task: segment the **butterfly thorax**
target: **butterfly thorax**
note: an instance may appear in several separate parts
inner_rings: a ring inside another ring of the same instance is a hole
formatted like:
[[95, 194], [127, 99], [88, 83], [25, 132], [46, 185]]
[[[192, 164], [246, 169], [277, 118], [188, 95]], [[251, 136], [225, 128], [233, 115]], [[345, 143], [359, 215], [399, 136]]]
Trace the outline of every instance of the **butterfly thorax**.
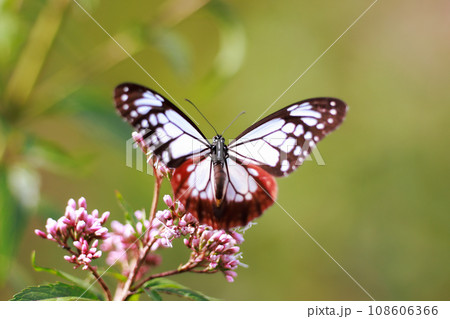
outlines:
[[210, 155], [212, 160], [213, 168], [213, 184], [215, 201], [217, 208], [221, 204], [226, 192], [226, 187], [228, 183], [228, 176], [226, 172], [225, 162], [228, 157], [228, 152], [227, 148], [225, 144], [225, 140], [222, 136], [218, 135], [213, 138], [213, 143], [211, 146], [211, 151]]
[[212, 159], [213, 164], [217, 164], [221, 163], [224, 164], [226, 159], [228, 156], [228, 150], [226, 145], [225, 144], [225, 140], [222, 136], [218, 135], [213, 138], [213, 143], [211, 146], [211, 151], [210, 155]]

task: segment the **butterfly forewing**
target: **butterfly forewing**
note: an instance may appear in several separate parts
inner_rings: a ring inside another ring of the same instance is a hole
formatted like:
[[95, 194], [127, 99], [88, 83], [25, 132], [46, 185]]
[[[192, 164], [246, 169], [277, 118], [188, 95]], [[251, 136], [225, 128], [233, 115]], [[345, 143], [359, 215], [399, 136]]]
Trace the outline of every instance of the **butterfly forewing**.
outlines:
[[115, 92], [115, 101], [116, 107], [122, 117], [128, 121], [138, 132], [142, 134], [152, 152], [166, 165], [172, 168], [176, 168], [189, 158], [197, 154], [206, 153], [209, 149], [209, 143], [205, 137], [192, 121], [167, 99], [158, 93], [147, 88], [133, 83], [124, 83], [116, 87]]
[[301, 164], [318, 142], [340, 125], [345, 117], [347, 106], [343, 101], [333, 98], [315, 98], [298, 102], [288, 106], [270, 115], [254, 124], [238, 136], [229, 146], [229, 155], [240, 163], [249, 163], [259, 166], [274, 176], [284, 176], [290, 174]]

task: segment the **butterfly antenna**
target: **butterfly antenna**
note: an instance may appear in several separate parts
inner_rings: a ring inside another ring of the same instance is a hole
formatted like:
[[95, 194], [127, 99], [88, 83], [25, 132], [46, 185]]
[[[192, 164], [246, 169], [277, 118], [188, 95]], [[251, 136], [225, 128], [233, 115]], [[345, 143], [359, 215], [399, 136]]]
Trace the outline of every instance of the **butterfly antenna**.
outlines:
[[206, 121], [213, 129], [215, 131], [216, 135], [219, 135], [215, 128], [214, 127], [202, 113], [196, 106], [195, 104], [188, 99], [184, 99], [188, 102], [193, 106]]
[[245, 111], [243, 111], [239, 113], [234, 119], [224, 130], [221, 135], [222, 137], [223, 135], [228, 128], [242, 115], [245, 114]]

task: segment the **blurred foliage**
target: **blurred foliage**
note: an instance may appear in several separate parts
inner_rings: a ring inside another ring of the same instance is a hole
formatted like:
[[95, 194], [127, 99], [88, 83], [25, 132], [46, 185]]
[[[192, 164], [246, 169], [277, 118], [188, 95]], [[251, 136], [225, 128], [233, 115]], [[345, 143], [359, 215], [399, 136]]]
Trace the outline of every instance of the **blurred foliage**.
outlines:
[[[1, 219], [0, 238], [0, 285], [5, 280], [29, 216], [39, 211], [45, 216], [46, 212], [40, 204], [41, 192], [40, 169], [59, 174], [83, 174], [92, 159], [90, 155], [73, 154], [67, 145], [60, 145], [38, 134], [29, 128], [46, 118], [55, 119], [80, 115], [79, 121], [89, 120], [95, 122], [99, 129], [113, 132], [118, 118], [111, 109], [105, 109], [104, 105], [110, 104], [109, 96], [101, 96], [83, 87], [86, 81], [97, 74], [101, 74], [128, 58], [127, 54], [134, 55], [148, 47], [154, 47], [165, 57], [174, 70], [185, 76], [191, 74], [190, 45], [174, 27], [200, 10], [208, 11], [217, 25], [221, 42], [216, 54], [218, 62], [211, 69], [211, 74], [207, 75], [208, 82], [216, 85], [207, 88], [211, 94], [220, 87], [217, 83], [222, 83], [231, 77], [240, 67], [245, 50], [245, 37], [237, 19], [226, 3], [219, 1], [170, 1], [160, 4], [159, 14], [147, 21], [136, 21], [112, 34], [113, 41], [108, 36], [87, 51], [77, 64], [67, 63], [46, 73], [45, 66], [52, 63], [53, 57], [64, 53], [58, 42], [64, 37], [64, 21], [76, 4], [69, 0], [49, 0], [24, 3], [20, 1], [2, 1], [0, 15], [0, 38], [1, 94], [0, 169], [1, 173], [0, 190]], [[102, 3], [98, 1], [80, 1], [80, 9], [95, 11]], [[121, 51], [115, 41], [125, 48], [126, 52]], [[222, 70], [223, 64], [227, 64], [227, 70]], [[239, 47], [235, 53], [232, 47]]]
[[[450, 152], [448, 145], [450, 42], [449, 2], [444, 0], [435, 1], [432, 7], [420, 0], [378, 1], [276, 104], [269, 112], [299, 100], [315, 96], [336, 96], [351, 105], [343, 127], [318, 145], [326, 166], [308, 162], [287, 179], [279, 179], [279, 203], [376, 299], [430, 300], [450, 298], [449, 254]], [[133, 81], [161, 90], [130, 57], [71, 0], [0, 0], [0, 278], [2, 299], [8, 299], [26, 286], [53, 280], [47, 272], [34, 273], [29, 263], [30, 251], [37, 250], [41, 263], [73, 273], [53, 246], [37, 239], [31, 230], [42, 227], [47, 217], [58, 217], [68, 198], [84, 196], [100, 210], [111, 210], [113, 219], [121, 219], [114, 195], [116, 188], [136, 207], [149, 207], [153, 178], [125, 165], [125, 139], [130, 138], [130, 128], [114, 113], [111, 90], [120, 82]], [[124, 1], [79, 0], [80, 5], [172, 95], [191, 98], [218, 129], [223, 128], [244, 108], [248, 113], [227, 131], [229, 137], [236, 136], [264, 111], [371, 3], [351, 0], [311, 2], [174, 0], [164, 1]], [[240, 270], [236, 283], [228, 284], [219, 275], [200, 279], [188, 273], [177, 278], [184, 285], [222, 299], [328, 300], [333, 299], [369, 299], [347, 275], [318, 248], [278, 206], [274, 205], [245, 236], [244, 261], [250, 268]], [[164, 264], [168, 269], [178, 266], [183, 247], [176, 247], [163, 253]], [[206, 135], [211, 136], [209, 126], [201, 125]], [[163, 185], [163, 192], [169, 192], [169, 185]]]

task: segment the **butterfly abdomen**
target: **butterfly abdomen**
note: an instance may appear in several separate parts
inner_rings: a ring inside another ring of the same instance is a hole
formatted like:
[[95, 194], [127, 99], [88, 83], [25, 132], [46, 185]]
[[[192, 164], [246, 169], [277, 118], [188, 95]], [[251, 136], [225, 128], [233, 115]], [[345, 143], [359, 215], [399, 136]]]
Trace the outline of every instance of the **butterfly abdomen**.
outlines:
[[220, 206], [225, 195], [226, 187], [228, 180], [226, 172], [224, 168], [224, 164], [220, 162], [218, 162], [213, 164], [213, 171], [214, 181], [213, 185], [214, 189], [215, 203], [218, 208]]

